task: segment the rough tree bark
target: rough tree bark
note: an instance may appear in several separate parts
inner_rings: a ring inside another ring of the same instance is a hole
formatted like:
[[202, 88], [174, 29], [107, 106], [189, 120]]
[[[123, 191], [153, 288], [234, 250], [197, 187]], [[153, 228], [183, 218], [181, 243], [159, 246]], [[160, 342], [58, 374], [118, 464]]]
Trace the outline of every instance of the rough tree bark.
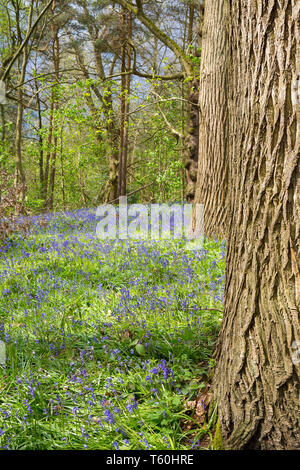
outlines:
[[199, 120], [198, 97], [199, 99], [198, 90], [199, 84], [197, 79], [195, 77], [188, 88], [188, 92], [187, 96], [188, 100], [187, 113], [187, 129], [184, 138], [186, 181], [187, 182], [186, 189], [186, 198], [188, 202], [193, 202], [195, 197], [197, 178], [199, 150]]
[[[185, 195], [188, 202], [193, 202], [195, 197], [197, 176], [199, 149], [199, 112], [198, 108], [199, 90], [199, 83], [198, 79], [194, 78], [193, 81], [188, 84], [187, 96], [188, 100], [186, 119], [187, 123], [186, 130], [184, 134], [184, 150], [186, 181], [186, 186]], [[187, 38], [188, 48], [194, 45], [193, 42], [193, 37], [195, 17], [195, 8], [193, 4], [190, 4], [188, 10], [188, 28]], [[197, 50], [193, 52], [197, 55]]]
[[[23, 213], [25, 211], [24, 204], [25, 206], [26, 188], [26, 178], [23, 164], [22, 149], [22, 140], [23, 118], [24, 111], [23, 98], [23, 83], [25, 78], [29, 56], [29, 47], [27, 44], [22, 50], [22, 56], [18, 57], [19, 74], [18, 87], [19, 87], [18, 94], [18, 99], [16, 123], [15, 147], [16, 159], [16, 165], [15, 184], [16, 192], [19, 185], [20, 189], [20, 207], [18, 210]], [[31, 30], [33, 11], [33, 2], [31, 2], [27, 22], [27, 36]], [[17, 30], [17, 35], [19, 44], [22, 44], [22, 32], [18, 23]], [[20, 12], [20, 8], [18, 4], [14, 5], [17, 22], [19, 22]]]
[[300, 338], [300, 165], [299, 87], [300, 49], [299, 2], [295, 0], [271, 1], [229, 0], [231, 57], [230, 92], [230, 141], [229, 145], [230, 209], [224, 319], [216, 350], [217, 364], [213, 384], [219, 411], [219, 422], [225, 448], [244, 449], [300, 449], [300, 418], [299, 395], [300, 363], [293, 346]]
[[198, 174], [194, 179], [198, 181], [194, 202], [204, 204], [205, 216], [205, 234], [209, 236], [216, 235], [224, 238], [226, 234], [226, 225], [228, 186], [228, 160], [227, 156], [228, 134], [228, 115], [227, 96], [229, 48], [228, 33], [228, 15], [227, 0], [206, 1], [202, 37], [202, 47], [199, 90], [199, 145]]

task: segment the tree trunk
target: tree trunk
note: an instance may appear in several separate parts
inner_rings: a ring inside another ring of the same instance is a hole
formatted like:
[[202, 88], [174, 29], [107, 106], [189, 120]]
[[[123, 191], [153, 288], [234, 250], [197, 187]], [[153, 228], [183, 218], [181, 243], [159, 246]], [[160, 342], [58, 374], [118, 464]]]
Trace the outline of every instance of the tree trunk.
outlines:
[[2, 141], [4, 142], [6, 138], [6, 122], [5, 118], [4, 105], [0, 104], [1, 116], [1, 125]]
[[[197, 177], [199, 150], [199, 111], [198, 107], [199, 91], [199, 80], [194, 77], [192, 81], [188, 83], [187, 98], [189, 102], [187, 106], [186, 125], [186, 132], [184, 132], [184, 138], [185, 158], [184, 156], [186, 175], [186, 198], [188, 202], [193, 202], [195, 197]], [[187, 34], [188, 52], [189, 53], [193, 52], [189, 47], [194, 46], [193, 41], [195, 13], [195, 7], [191, 4], [188, 8], [188, 30]], [[197, 56], [198, 52], [194, 51], [195, 56]]]
[[[63, 210], [66, 210], [66, 201], [65, 180], [64, 161], [63, 149], [64, 129], [64, 122], [61, 127], [60, 138], [60, 153], [59, 151], [60, 156], [61, 176], [61, 190], [62, 196]], [[80, 173], [80, 168], [79, 171]]]
[[[187, 97], [189, 103], [187, 107], [187, 128], [184, 141], [185, 151], [185, 159], [186, 181], [187, 185], [186, 190], [186, 197], [189, 202], [193, 202], [195, 194], [197, 174], [199, 131], [198, 94], [198, 82], [196, 68], [190, 56], [191, 51], [187, 53], [169, 36], [159, 29], [159, 27], [153, 22], [151, 18], [146, 15], [143, 9], [143, 2], [138, 2], [135, 7], [132, 3], [125, 0], [118, 0], [117, 3], [125, 8], [138, 18], [141, 23], [157, 38], [171, 50], [180, 61], [184, 70], [183, 74], [190, 80], [189, 83]], [[194, 16], [195, 10], [191, 4], [189, 7], [189, 18], [188, 33], [191, 43], [193, 39], [193, 30]], [[200, 12], [203, 13], [203, 7], [201, 4]], [[195, 56], [199, 55], [198, 51], [195, 51]], [[201, 36], [199, 30], [199, 37]]]
[[120, 147], [119, 166], [118, 189], [118, 196], [126, 195], [122, 193], [125, 186], [126, 189], [126, 174], [124, 174], [124, 158], [126, 150], [125, 145], [126, 145], [125, 138], [125, 123], [126, 101], [126, 75], [125, 77], [126, 69], [126, 62], [127, 40], [127, 33], [126, 28], [127, 24], [127, 13], [124, 7], [121, 16], [121, 40], [122, 44], [121, 49], [121, 80], [120, 113]]
[[[93, 42], [94, 55], [97, 66], [97, 71], [99, 79], [105, 83], [102, 94], [98, 87], [93, 82], [90, 86], [91, 91], [92, 90], [99, 101], [100, 105], [100, 110], [95, 105], [92, 99], [86, 100], [97, 125], [98, 126], [99, 117], [95, 117], [101, 111], [105, 116], [107, 136], [110, 150], [108, 157], [109, 163], [109, 176], [102, 194], [99, 194], [98, 200], [106, 203], [115, 199], [118, 198], [118, 177], [119, 155], [119, 149], [120, 131], [114, 111], [112, 93], [112, 85], [108, 82], [104, 73], [104, 69], [102, 61], [101, 55], [96, 46], [96, 42], [99, 36], [94, 36], [92, 31], [90, 31], [90, 37]], [[73, 39], [73, 45], [76, 55], [77, 62], [82, 71], [83, 75], [86, 79], [90, 79], [90, 77], [88, 69], [84, 62], [84, 56], [77, 43]], [[111, 66], [111, 70], [113, 69], [112, 65], [114, 64], [115, 60], [113, 59]]]
[[53, 210], [56, 164], [58, 140], [57, 133], [58, 135], [58, 126], [56, 112], [59, 107], [59, 99], [56, 87], [59, 87], [60, 73], [59, 75], [60, 61], [59, 26], [55, 24], [55, 20], [56, 0], [54, 0], [51, 8], [52, 18], [51, 22], [52, 44], [52, 58], [54, 67], [56, 83], [52, 86], [51, 93], [51, 102], [49, 123], [48, 144], [48, 148], [46, 160], [44, 179], [44, 209], [49, 210]]
[[[53, 130], [53, 149], [51, 157], [51, 166], [49, 178], [48, 199], [48, 209], [52, 211], [53, 210], [54, 196], [55, 183], [56, 167], [56, 162], [58, 146], [58, 127], [57, 116], [55, 116]], [[59, 72], [60, 64], [60, 50], [59, 31], [59, 27], [55, 25], [53, 19], [52, 26], [53, 48], [53, 60], [56, 82], [57, 80], [56, 86], [59, 87], [60, 76]], [[55, 99], [54, 109], [56, 112], [59, 108], [59, 97], [56, 96], [57, 90], [54, 91]], [[55, 7], [56, 5], [54, 1], [52, 11], [54, 17]]]
[[[15, 207], [17, 212], [24, 213], [25, 209], [26, 183], [26, 178], [23, 165], [22, 152], [22, 141], [23, 119], [24, 108], [23, 99], [23, 84], [26, 74], [29, 56], [30, 47], [26, 41], [24, 42], [22, 36], [20, 25], [20, 6], [17, 1], [13, 6], [15, 10], [16, 18], [16, 27], [18, 42], [20, 46], [20, 50], [18, 58], [19, 79], [18, 80], [18, 100], [16, 124], [15, 149], [16, 157], [16, 191], [19, 192], [18, 199], [19, 208]], [[29, 11], [27, 21], [27, 29], [26, 36], [28, 37], [32, 28], [33, 9], [34, 3], [32, 0], [29, 7]], [[9, 68], [13, 62], [11, 62], [4, 74], [3, 78], [4, 80], [9, 71]], [[22, 56], [21, 53], [21, 48], [22, 50]]]
[[197, 79], [194, 79], [192, 83], [189, 85], [187, 98], [189, 102], [187, 108], [187, 129], [184, 138], [185, 158], [186, 180], [187, 185], [186, 188], [186, 198], [188, 202], [193, 202], [195, 197], [197, 177], [198, 167], [199, 145], [199, 123], [198, 94], [198, 90], [199, 84]]
[[[120, 131], [113, 117], [107, 126], [107, 132], [109, 145], [110, 149], [109, 156], [109, 177], [102, 194], [99, 195], [99, 201], [101, 200], [105, 203], [116, 200], [118, 197], [118, 177], [119, 157], [119, 153]], [[108, 101], [109, 105], [111, 103]]]
[[122, 15], [123, 37], [123, 42], [121, 56], [122, 85], [121, 86], [121, 115], [120, 138], [120, 147], [119, 170], [119, 181], [118, 188], [119, 196], [125, 196], [127, 188], [127, 165], [129, 128], [128, 130], [129, 122], [129, 102], [130, 94], [131, 76], [129, 72], [131, 69], [131, 47], [130, 43], [132, 40], [132, 14], [124, 9]]
[[22, 200], [25, 196], [25, 175], [23, 166], [22, 151], [22, 138], [23, 118], [23, 114], [24, 108], [22, 102], [23, 94], [21, 88], [18, 92], [18, 100], [19, 100], [17, 108], [16, 127], [15, 145], [16, 157], [16, 186], [21, 185], [23, 189], [22, 190]]
[[48, 131], [48, 136], [46, 160], [44, 174], [43, 196], [44, 204], [44, 209], [47, 210], [48, 187], [49, 173], [50, 166], [51, 150], [52, 142], [54, 119], [54, 92], [52, 87], [51, 94], [51, 98], [49, 122]]
[[299, 4], [296, 0], [270, 1], [233, 0], [229, 3], [231, 60], [232, 68], [230, 76], [230, 141], [228, 150], [230, 186], [230, 216], [228, 237], [224, 319], [216, 350], [217, 363], [213, 385], [219, 411], [219, 422], [225, 448], [244, 449], [300, 449], [300, 418], [299, 395], [300, 363], [295, 341], [300, 341], [300, 163], [299, 88], [300, 48]]
[[[199, 93], [199, 80], [195, 76], [192, 81], [188, 83], [187, 96], [188, 101], [186, 119], [186, 130], [184, 133], [184, 143], [185, 155], [184, 159], [186, 178], [186, 198], [188, 202], [193, 202], [195, 198], [197, 178], [198, 168], [199, 146], [199, 111], [198, 107]], [[194, 37], [195, 19], [195, 7], [191, 4], [188, 8], [188, 19], [187, 34], [188, 52], [190, 55], [193, 50], [189, 48], [194, 46], [193, 41]], [[195, 58], [199, 55], [198, 51], [194, 51]]]
[[18, 102], [17, 108], [16, 127], [15, 143], [16, 161], [16, 176], [15, 181], [16, 185], [16, 189], [19, 193], [19, 206], [18, 211], [22, 213], [24, 212], [24, 208], [26, 192], [26, 179], [23, 165], [22, 150], [22, 141], [23, 119], [24, 108], [23, 103], [23, 89], [22, 84], [24, 80], [26, 72], [26, 68], [28, 60], [28, 55], [25, 49], [22, 56], [22, 64], [19, 79]]
[[[39, 144], [39, 173], [40, 193], [40, 197], [43, 201], [45, 192], [44, 187], [44, 158], [43, 141], [43, 137], [41, 132], [43, 127], [42, 118], [41, 103], [40, 98], [38, 93], [37, 95], [37, 107], [38, 111], [37, 116], [38, 116]], [[35, 81], [35, 86], [37, 92], [38, 90], [38, 84], [36, 79]]]
[[227, 0], [217, 0], [206, 2], [202, 38], [202, 49], [199, 92], [199, 153], [197, 183], [195, 202], [203, 204], [205, 212], [205, 234], [209, 236], [216, 235], [223, 238], [226, 233], [228, 166], [227, 150], [228, 140], [228, 95], [227, 90], [229, 49]]

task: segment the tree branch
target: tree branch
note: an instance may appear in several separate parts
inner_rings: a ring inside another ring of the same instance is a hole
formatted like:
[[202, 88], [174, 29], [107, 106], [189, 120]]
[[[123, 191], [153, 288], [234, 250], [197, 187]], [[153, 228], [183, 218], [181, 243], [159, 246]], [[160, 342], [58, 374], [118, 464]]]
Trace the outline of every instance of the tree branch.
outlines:
[[161, 80], [165, 81], [170, 80], [181, 80], [183, 79], [185, 75], [182, 72], [176, 73], [169, 75], [163, 75], [149, 74], [142, 72], [137, 71], [136, 69], [131, 72], [134, 75], [139, 76], [143, 78], [157, 80]]
[[141, 7], [141, 2], [137, 0], [137, 8], [130, 3], [126, 0], [116, 0], [116, 4], [117, 3], [125, 8], [129, 11], [133, 13], [142, 23], [145, 26], [162, 42], [172, 51], [181, 62], [184, 68], [186, 76], [193, 76], [192, 65], [187, 56], [184, 52], [169, 36], [159, 29], [151, 19], [147, 17], [141, 8], [139, 8], [139, 4]]
[[162, 99], [160, 100], [155, 102], [149, 103], [145, 105], [142, 105], [131, 111], [129, 114], [133, 114], [150, 106], [152, 106], [159, 103], [171, 101], [176, 101], [176, 100], [188, 103], [193, 104], [193, 106], [199, 106], [197, 105], [196, 105], [192, 102], [183, 98], [177, 97], [170, 97], [172, 98]]
[[[127, 194], [126, 193], [126, 197], [130, 196], [142, 190], [147, 188], [148, 187], [149, 187], [156, 183], [155, 182], [151, 182], [153, 183], [148, 184], [133, 191]], [[119, 196], [118, 198], [116, 198], [108, 202], [107, 204], [110, 204], [119, 200]]]
[[167, 126], [171, 132], [177, 139], [178, 142], [178, 139], [183, 139], [184, 137], [184, 135], [179, 132], [174, 128], [172, 126], [168, 120], [165, 114], [161, 108], [160, 103], [162, 101], [162, 97], [152, 90], [152, 94], [153, 94], [159, 98], [159, 100], [157, 103], [157, 105], [162, 116]]
[[143, 13], [143, 4], [141, 0], [136, 0], [136, 3], [138, 11], [139, 12]]
[[[35, 76], [25, 81], [21, 84], [19, 84], [10, 88], [10, 91], [15, 90], [20, 87], [34, 80], [38, 80], [45, 77], [50, 76], [57, 74], [57, 72], [49, 72], [39, 75]], [[68, 68], [66, 69], [60, 69], [59, 72], [60, 73], [68, 72], [73, 71], [82, 72], [81, 69], [72, 68]]]
[[36, 27], [41, 19], [50, 7], [53, 1], [54, 0], [50, 0], [46, 6], [38, 16], [36, 20], [27, 34], [19, 48], [13, 56], [9, 63], [9, 64], [4, 73], [1, 79], [2, 79], [4, 82], [7, 77], [14, 63], [28, 43]]

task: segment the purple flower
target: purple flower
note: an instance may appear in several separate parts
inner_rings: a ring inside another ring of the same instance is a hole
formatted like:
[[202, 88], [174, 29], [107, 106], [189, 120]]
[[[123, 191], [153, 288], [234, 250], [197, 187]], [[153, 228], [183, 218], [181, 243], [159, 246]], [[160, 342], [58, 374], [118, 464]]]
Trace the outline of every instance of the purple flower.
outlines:
[[109, 424], [114, 424], [115, 422], [115, 418], [113, 414], [112, 414], [110, 410], [106, 409], [107, 410], [104, 410], [105, 421]]

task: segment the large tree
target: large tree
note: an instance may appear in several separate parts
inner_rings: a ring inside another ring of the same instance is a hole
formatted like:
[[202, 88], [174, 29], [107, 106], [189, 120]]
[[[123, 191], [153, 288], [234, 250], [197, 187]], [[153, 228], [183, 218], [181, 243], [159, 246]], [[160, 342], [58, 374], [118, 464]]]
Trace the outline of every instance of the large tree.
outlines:
[[228, 2], [230, 43], [229, 104], [229, 139], [227, 149], [229, 168], [230, 191], [224, 321], [216, 349], [217, 364], [214, 379], [214, 389], [219, 411], [219, 422], [225, 448], [244, 449], [300, 449], [300, 417], [299, 394], [300, 364], [295, 349], [300, 339], [300, 167], [299, 84], [300, 48], [299, 2], [295, 0], [271, 1], [232, 0]]
[[227, 155], [228, 133], [228, 95], [227, 90], [228, 82], [229, 49], [227, 0], [206, 1], [203, 27], [199, 92], [199, 148], [198, 165], [197, 186], [195, 198], [195, 202], [203, 204], [205, 212], [205, 235], [216, 235], [222, 237], [226, 237], [226, 225], [228, 209], [228, 159]]

